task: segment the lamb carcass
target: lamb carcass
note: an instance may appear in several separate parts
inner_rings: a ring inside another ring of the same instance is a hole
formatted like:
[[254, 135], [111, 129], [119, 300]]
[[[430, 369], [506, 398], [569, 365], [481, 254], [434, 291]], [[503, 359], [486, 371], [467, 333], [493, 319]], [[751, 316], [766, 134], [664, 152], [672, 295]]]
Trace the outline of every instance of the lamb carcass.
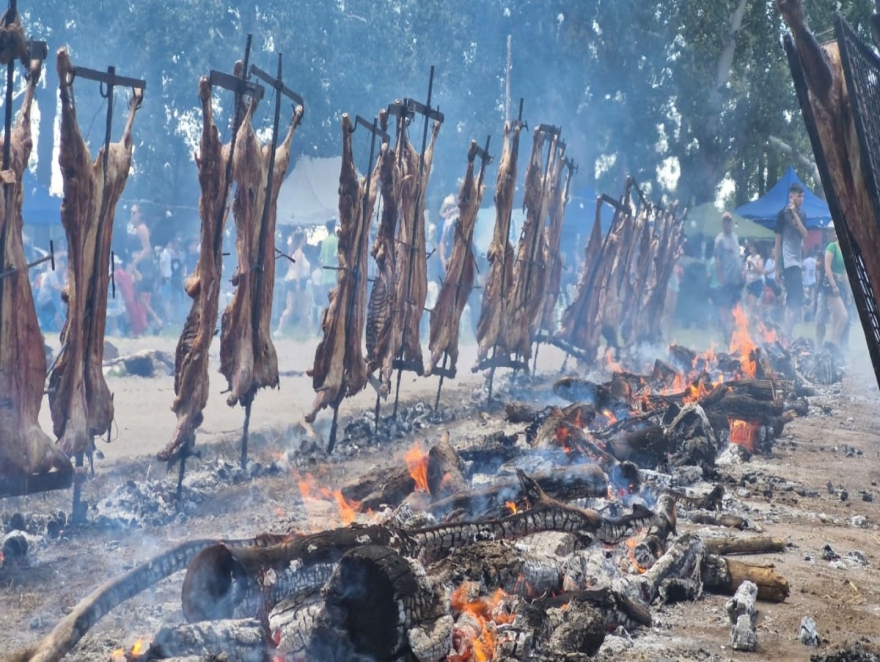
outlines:
[[195, 431], [203, 421], [203, 411], [208, 399], [209, 378], [208, 371], [210, 345], [215, 332], [219, 308], [223, 232], [228, 212], [226, 204], [229, 188], [227, 173], [230, 145], [223, 145], [217, 128], [214, 122], [211, 98], [212, 88], [207, 77], [202, 77], [199, 82], [199, 98], [202, 110], [202, 129], [199, 154], [195, 155], [200, 187], [199, 214], [201, 222], [199, 259], [195, 271], [186, 277], [185, 290], [193, 301], [177, 346], [175, 358], [175, 398], [172, 408], [177, 417], [177, 424], [171, 441], [158, 455], [160, 460], [170, 461], [194, 440]]
[[359, 180], [354, 161], [352, 138], [354, 128], [348, 114], [342, 116], [343, 149], [339, 188], [339, 231], [337, 285], [330, 293], [328, 306], [324, 311], [322, 319], [323, 337], [316, 350], [314, 366], [306, 373], [312, 377], [313, 387], [317, 393], [312, 409], [305, 417], [308, 422], [314, 421], [318, 412], [325, 407], [337, 408], [344, 397], [362, 390], [366, 383], [368, 374], [361, 346], [366, 310], [367, 255], [369, 246], [369, 228], [379, 175], [379, 163], [372, 174], [370, 195], [365, 215], [363, 207], [367, 179]]
[[4, 270], [15, 270], [9, 275], [0, 279], [0, 478], [12, 478], [55, 471], [72, 472], [71, 460], [54, 445], [49, 437], [39, 426], [38, 417], [43, 395], [46, 369], [46, 359], [22, 244], [22, 179], [33, 145], [31, 133], [31, 104], [41, 71], [41, 62], [30, 62], [28, 79], [22, 107], [10, 136], [10, 157], [9, 171], [15, 178], [0, 187], [0, 248]]
[[60, 164], [63, 178], [64, 198], [61, 208], [61, 217], [68, 243], [67, 319], [61, 333], [62, 349], [49, 383], [49, 398], [55, 433], [64, 452], [70, 454], [88, 451], [94, 437], [108, 432], [113, 419], [113, 401], [102, 372], [107, 303], [110, 269], [110, 250], [115, 209], [130, 172], [133, 143], [131, 133], [135, 115], [142, 102], [142, 91], [134, 89], [130, 105], [128, 118], [121, 141], [110, 145], [105, 174], [103, 146], [93, 163], [78, 126], [73, 98], [73, 66], [65, 48], [57, 53], [57, 69], [60, 81], [61, 117]]
[[430, 364], [426, 374], [430, 375], [446, 353], [450, 361], [449, 369], [455, 373], [458, 356], [458, 346], [461, 315], [473, 288], [476, 266], [472, 243], [477, 216], [485, 189], [482, 183], [482, 173], [485, 167], [483, 161], [479, 178], [475, 178], [474, 163], [477, 152], [477, 142], [472, 140], [469, 151], [467, 171], [459, 193], [459, 216], [455, 226], [452, 253], [447, 265], [446, 275], [435, 304], [430, 315], [430, 339], [429, 348], [431, 352]]
[[560, 292], [563, 263], [561, 252], [561, 243], [563, 222], [568, 199], [568, 193], [573, 171], [569, 168], [563, 182], [562, 169], [564, 161], [560, 152], [556, 165], [556, 169], [551, 178], [551, 186], [549, 194], [548, 211], [549, 220], [546, 233], [545, 252], [544, 259], [548, 275], [545, 290], [546, 294], [543, 305], [540, 320], [537, 325], [537, 331], [544, 329], [551, 333], [556, 330], [556, 319], [555, 310]]
[[513, 286], [513, 248], [509, 240], [511, 216], [516, 185], [519, 144], [521, 124], [517, 122], [511, 125], [508, 121], [505, 125], [502, 152], [499, 164], [494, 197], [496, 209], [496, 217], [493, 235], [488, 252], [489, 269], [483, 294], [480, 317], [477, 329], [478, 353], [478, 364], [472, 369], [479, 370], [479, 363], [487, 358], [490, 351], [503, 337], [507, 318], [506, 310], [507, 298]]
[[[252, 100], [237, 133], [233, 162], [233, 179], [237, 186], [233, 204], [233, 213], [236, 225], [236, 247], [238, 266], [232, 280], [237, 289], [221, 318], [220, 370], [228, 382], [227, 405], [250, 404], [257, 390], [264, 387], [277, 388], [279, 381], [277, 355], [271, 336], [271, 314], [274, 288], [275, 260], [274, 240], [276, 220], [277, 199], [290, 159], [290, 148], [295, 130], [302, 117], [302, 107], [298, 107], [294, 113], [285, 139], [277, 149], [266, 227], [262, 228], [271, 145], [262, 146], [252, 126], [252, 119], [257, 103]], [[260, 237], [262, 231], [268, 239], [261, 255]]]

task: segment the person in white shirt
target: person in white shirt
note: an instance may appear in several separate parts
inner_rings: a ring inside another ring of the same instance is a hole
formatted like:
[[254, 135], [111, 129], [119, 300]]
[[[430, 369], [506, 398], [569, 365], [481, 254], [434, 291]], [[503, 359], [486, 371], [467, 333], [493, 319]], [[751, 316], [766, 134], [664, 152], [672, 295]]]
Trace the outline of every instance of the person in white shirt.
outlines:
[[295, 322], [307, 323], [308, 319], [309, 307], [307, 292], [311, 275], [311, 266], [304, 253], [303, 249], [306, 243], [306, 236], [302, 228], [297, 228], [288, 240], [287, 247], [294, 262], [288, 261], [288, 269], [284, 279], [285, 289], [285, 307], [278, 322], [278, 326], [274, 334], [276, 338], [281, 336], [285, 326], [292, 317]]

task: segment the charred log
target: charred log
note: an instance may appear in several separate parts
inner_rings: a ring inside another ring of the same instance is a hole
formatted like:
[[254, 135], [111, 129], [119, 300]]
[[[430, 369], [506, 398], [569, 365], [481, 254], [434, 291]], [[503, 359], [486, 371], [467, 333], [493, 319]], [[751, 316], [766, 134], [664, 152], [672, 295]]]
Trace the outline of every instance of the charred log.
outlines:
[[783, 577], [775, 572], [772, 565], [753, 565], [747, 564], [720, 556], [710, 554], [706, 556], [702, 566], [702, 580], [707, 590], [727, 595], [733, 595], [742, 582], [748, 580], [757, 585], [758, 589], [758, 599], [771, 602], [784, 602], [790, 592], [789, 582]]

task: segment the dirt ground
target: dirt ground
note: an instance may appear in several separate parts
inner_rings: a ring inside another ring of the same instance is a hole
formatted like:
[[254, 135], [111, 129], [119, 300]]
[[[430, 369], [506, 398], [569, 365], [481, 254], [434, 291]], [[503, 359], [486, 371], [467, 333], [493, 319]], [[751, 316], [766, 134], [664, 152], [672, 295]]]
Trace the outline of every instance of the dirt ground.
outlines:
[[[634, 632], [631, 640], [613, 636], [600, 654], [606, 659], [777, 659], [808, 660], [816, 651], [797, 642], [801, 617], [813, 616], [822, 641], [818, 652], [829, 652], [863, 636], [880, 642], [880, 575], [876, 570], [880, 563], [877, 504], [880, 497], [880, 397], [866, 351], [862, 347], [848, 357], [850, 370], [842, 386], [813, 398], [810, 416], [788, 425], [771, 458], [754, 457], [749, 463], [722, 467], [739, 514], [746, 513], [767, 534], [790, 542], [787, 552], [746, 559], [771, 563], [790, 581], [792, 592], [785, 604], [759, 604], [758, 653], [741, 654], [730, 650], [725, 597], [706, 594], [700, 601], [655, 609], [655, 626]], [[38, 542], [31, 567], [0, 570], [0, 656], [45, 637], [57, 621], [98, 584], [183, 541], [203, 537], [231, 537], [332, 523], [335, 508], [306, 512], [290, 470], [300, 441], [292, 431], [314, 396], [305, 371], [313, 359], [315, 344], [283, 340], [277, 341], [282, 389], [259, 394], [252, 408], [253, 458], [287, 469], [225, 484], [212, 498], [191, 504], [187, 511], [161, 526], [109, 529], [96, 526], [65, 530], [59, 539]], [[104, 457], [96, 462], [95, 477], [84, 486], [84, 500], [93, 505], [128, 480], [162, 479], [165, 490], [176, 482], [152, 456], [170, 440], [176, 420], [169, 409], [173, 397], [172, 378], [111, 377], [108, 382], [115, 395], [116, 417], [112, 443], [97, 442]], [[155, 632], [162, 623], [180, 623], [180, 573], [109, 613], [81, 642], [70, 660], [108, 659], [109, 652]], [[435, 427], [380, 446], [343, 449], [331, 459], [313, 459], [298, 471], [311, 471], [331, 489], [369, 468], [395, 465], [415, 438], [434, 441], [441, 430]], [[197, 444], [204, 452], [202, 460], [190, 460], [191, 468], [224, 460], [236, 465], [243, 411], [226, 405], [219, 374], [212, 372], [212, 393]], [[56, 511], [70, 512], [70, 491], [0, 501], [0, 520], [6, 522], [13, 513], [47, 517]], [[441, 404], [459, 406], [477, 397], [485, 376], [470, 373], [476, 348], [463, 348], [458, 379], [446, 383]], [[499, 411], [475, 412], [472, 418], [447, 423], [453, 438], [475, 437], [503, 426]], [[404, 375], [401, 402], [433, 401], [438, 380]], [[153, 338], [114, 341], [123, 355], [146, 347], [173, 352], [175, 339]], [[342, 405], [340, 426], [375, 404], [371, 389]], [[542, 347], [538, 372], [554, 375], [562, 363], [561, 353]], [[822, 560], [822, 549], [827, 544], [842, 557], [860, 551], [868, 563]], [[323, 412], [315, 429], [324, 434], [329, 426], [329, 414]], [[48, 406], [43, 406], [43, 426], [50, 429]], [[679, 534], [698, 528], [680, 521]]]

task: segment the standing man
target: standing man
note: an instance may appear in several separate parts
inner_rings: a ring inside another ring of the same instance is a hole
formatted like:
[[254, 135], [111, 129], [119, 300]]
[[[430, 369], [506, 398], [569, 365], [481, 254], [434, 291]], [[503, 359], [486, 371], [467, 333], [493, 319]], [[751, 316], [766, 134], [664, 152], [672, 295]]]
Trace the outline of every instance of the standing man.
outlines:
[[333, 269], [338, 266], [338, 238], [336, 230], [336, 218], [330, 220], [326, 223], [327, 237], [321, 242], [320, 257], [320, 263], [323, 271], [322, 286], [324, 299], [319, 305], [327, 306], [329, 293], [337, 285], [337, 272]]
[[789, 204], [779, 212], [777, 219], [774, 255], [776, 273], [779, 274], [782, 264], [782, 281], [786, 291], [783, 330], [787, 336], [791, 337], [795, 323], [800, 320], [804, 302], [803, 277], [803, 242], [807, 238], [806, 217], [802, 209], [804, 198], [804, 188], [799, 184], [795, 183], [790, 186], [789, 197]]
[[714, 246], [715, 269], [720, 286], [718, 309], [723, 332], [725, 336], [725, 343], [729, 340], [733, 331], [733, 309], [741, 300], [743, 285], [742, 260], [740, 256], [738, 237], [732, 230], [732, 215], [727, 211], [722, 216], [722, 232], [717, 235]]

